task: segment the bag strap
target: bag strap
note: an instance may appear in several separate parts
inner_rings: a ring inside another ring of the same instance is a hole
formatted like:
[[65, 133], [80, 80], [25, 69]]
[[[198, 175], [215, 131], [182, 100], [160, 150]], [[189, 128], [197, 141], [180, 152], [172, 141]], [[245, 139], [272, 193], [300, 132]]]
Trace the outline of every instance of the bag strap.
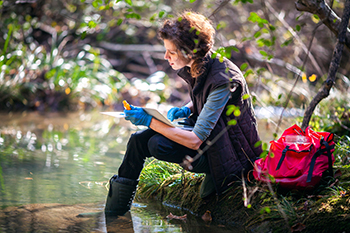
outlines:
[[331, 149], [335, 148], [334, 147], [334, 145], [330, 146], [327, 141], [326, 142], [322, 136], [321, 143], [321, 144], [325, 146], [325, 148], [323, 149], [319, 149], [313, 156], [311, 160], [310, 166], [307, 179], [307, 182], [311, 182], [314, 167], [317, 157], [318, 157], [325, 152], [327, 152], [328, 162], [328, 167], [330, 175], [334, 176], [333, 175], [332, 160], [331, 154], [332, 156]]
[[281, 166], [283, 161], [284, 161], [286, 153], [289, 149], [290, 146], [288, 144], [282, 152], [282, 155], [277, 166], [276, 171], [280, 169]]
[[326, 148], [327, 152], [328, 160], [328, 164], [329, 168], [328, 166], [329, 175], [333, 177], [333, 173], [332, 160], [332, 156], [331, 149], [334, 149], [335, 145], [330, 146], [326, 140], [324, 140], [324, 144]]

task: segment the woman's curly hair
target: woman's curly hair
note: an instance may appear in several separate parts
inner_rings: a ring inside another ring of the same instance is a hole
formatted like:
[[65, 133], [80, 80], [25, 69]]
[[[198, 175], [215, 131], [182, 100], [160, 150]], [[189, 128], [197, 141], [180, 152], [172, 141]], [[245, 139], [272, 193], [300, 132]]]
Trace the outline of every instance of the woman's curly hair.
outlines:
[[176, 18], [165, 20], [162, 26], [159, 30], [159, 34], [160, 39], [164, 40], [166, 39], [174, 43], [178, 51], [181, 58], [189, 62], [192, 58], [194, 61], [191, 66], [191, 73], [192, 77], [196, 78], [204, 72], [203, 65], [204, 67], [204, 61], [203, 59], [210, 50], [212, 49], [214, 42], [215, 29], [213, 27], [211, 21], [204, 16], [200, 14], [189, 11], [185, 11]]

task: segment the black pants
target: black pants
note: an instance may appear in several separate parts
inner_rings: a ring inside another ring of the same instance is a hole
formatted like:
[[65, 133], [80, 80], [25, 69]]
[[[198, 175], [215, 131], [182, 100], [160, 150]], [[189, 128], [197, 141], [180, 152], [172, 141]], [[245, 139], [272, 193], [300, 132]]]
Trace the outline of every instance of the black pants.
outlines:
[[[121, 177], [128, 178], [133, 180], [137, 180], [142, 170], [144, 165], [145, 159], [152, 156], [160, 160], [179, 164], [182, 163], [186, 155], [193, 157], [197, 154], [197, 151], [188, 148], [177, 143], [150, 129], [148, 129], [143, 131], [139, 131], [131, 135], [127, 145], [127, 149], [122, 163], [117, 174]], [[209, 173], [209, 168], [207, 159], [206, 155], [202, 155], [201, 158], [193, 162], [192, 165], [194, 167], [193, 172], [202, 173]]]

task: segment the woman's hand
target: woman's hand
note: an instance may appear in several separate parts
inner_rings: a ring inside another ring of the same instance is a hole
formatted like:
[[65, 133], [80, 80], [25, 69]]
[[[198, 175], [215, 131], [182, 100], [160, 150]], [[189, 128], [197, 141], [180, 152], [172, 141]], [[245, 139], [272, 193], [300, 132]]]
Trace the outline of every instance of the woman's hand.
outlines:
[[184, 107], [178, 108], [179, 107], [174, 107], [169, 110], [167, 114], [167, 118], [171, 121], [172, 121], [179, 118], [188, 118], [190, 116], [191, 112], [190, 108], [189, 108], [185, 106]]
[[131, 105], [130, 106], [131, 110], [124, 110], [125, 116], [126, 116], [125, 119], [130, 121], [135, 125], [143, 125], [149, 127], [150, 124], [152, 119], [152, 116], [148, 114], [140, 107], [135, 107]]

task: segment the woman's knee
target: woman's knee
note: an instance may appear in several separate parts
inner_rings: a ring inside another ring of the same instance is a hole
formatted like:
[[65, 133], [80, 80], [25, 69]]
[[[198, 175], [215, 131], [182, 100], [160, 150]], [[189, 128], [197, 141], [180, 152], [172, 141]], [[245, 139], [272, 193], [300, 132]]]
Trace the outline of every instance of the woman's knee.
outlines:
[[157, 157], [158, 153], [159, 142], [159, 138], [158, 135], [154, 135], [156, 136], [151, 137], [148, 142], [148, 147], [149, 151], [152, 156]]
[[149, 129], [142, 131], [138, 131], [132, 134], [131, 135], [128, 142], [128, 146], [130, 145], [135, 146], [146, 141], [151, 137], [154, 135], [154, 131]]
[[173, 146], [172, 147], [173, 142], [165, 137], [159, 134], [157, 134], [150, 138], [150, 139], [148, 142], [148, 148], [150, 152], [151, 155], [158, 159], [162, 159], [162, 157], [167, 156], [171, 153]]

